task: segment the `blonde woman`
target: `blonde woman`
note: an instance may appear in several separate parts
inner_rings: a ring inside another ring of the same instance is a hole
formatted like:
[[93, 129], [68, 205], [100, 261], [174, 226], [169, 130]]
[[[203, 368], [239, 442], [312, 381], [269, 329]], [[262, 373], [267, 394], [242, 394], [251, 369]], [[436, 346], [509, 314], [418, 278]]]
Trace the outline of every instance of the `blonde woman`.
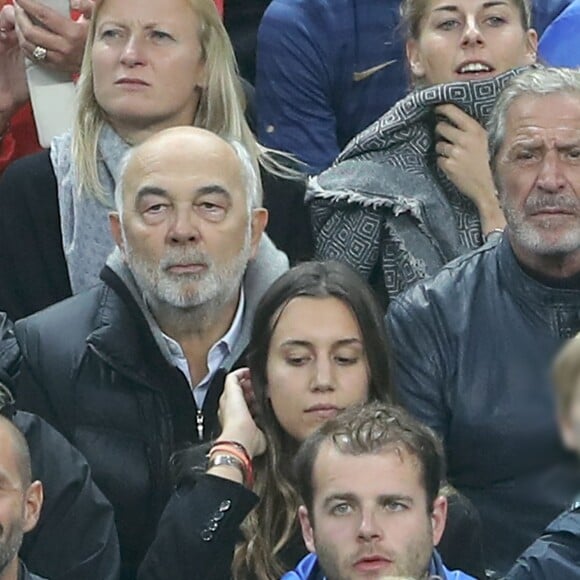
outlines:
[[[108, 213], [113, 207], [113, 196], [120, 160], [125, 152], [159, 130], [178, 125], [196, 125], [242, 142], [258, 163], [273, 166], [267, 154], [262, 153], [244, 118], [244, 98], [231, 45], [213, 0], [104, 0], [96, 5], [89, 31], [79, 82], [79, 104], [73, 131], [53, 140], [50, 150], [18, 161], [7, 170], [0, 184], [0, 198], [3, 208], [0, 218], [0, 271], [12, 274], [0, 282], [0, 307], [16, 320], [97, 283], [100, 270], [114, 245], [108, 229]], [[273, 213], [289, 214], [285, 207]], [[274, 191], [268, 199], [278, 201]]]

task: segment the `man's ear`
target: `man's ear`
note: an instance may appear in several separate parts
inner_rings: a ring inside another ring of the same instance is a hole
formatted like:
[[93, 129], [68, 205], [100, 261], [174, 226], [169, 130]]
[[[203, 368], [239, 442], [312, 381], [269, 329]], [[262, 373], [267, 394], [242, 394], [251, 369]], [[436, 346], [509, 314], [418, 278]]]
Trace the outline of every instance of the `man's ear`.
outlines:
[[118, 212], [109, 212], [109, 221], [111, 233], [114, 240], [116, 244], [120, 250], [122, 255], [125, 256], [124, 240], [122, 232], [122, 227], [120, 219], [120, 216]]
[[24, 502], [24, 523], [23, 530], [25, 533], [33, 529], [36, 525], [40, 516], [43, 500], [43, 489], [41, 481], [34, 481], [28, 488], [25, 493]]
[[252, 220], [251, 227], [251, 246], [252, 250], [251, 257], [254, 258], [257, 253], [259, 244], [268, 222], [268, 210], [264, 208], [257, 208], [252, 210], [251, 219]]
[[576, 439], [576, 434], [571, 420], [569, 416], [564, 416], [562, 413], [558, 413], [558, 421], [561, 437], [564, 443], [565, 447], [572, 451], [579, 451]]
[[425, 71], [422, 60], [420, 54], [419, 48], [418, 41], [414, 39], [409, 39], [406, 44], [406, 51], [407, 59], [412, 75], [414, 79], [422, 79], [425, 75]]
[[314, 553], [316, 552], [313, 528], [311, 524], [307, 508], [302, 504], [299, 508], [298, 513], [302, 534], [304, 542], [309, 552]]
[[431, 516], [433, 535], [433, 545], [437, 546], [440, 541], [444, 531], [446, 522], [448, 507], [448, 502], [446, 496], [440, 495], [435, 499]]

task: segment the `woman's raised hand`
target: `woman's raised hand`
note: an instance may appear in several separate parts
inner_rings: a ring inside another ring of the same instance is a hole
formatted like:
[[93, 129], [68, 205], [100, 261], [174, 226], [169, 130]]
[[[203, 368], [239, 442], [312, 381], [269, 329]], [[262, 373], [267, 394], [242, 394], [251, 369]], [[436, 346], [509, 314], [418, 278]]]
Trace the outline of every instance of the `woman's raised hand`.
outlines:
[[261, 455], [266, 449], [266, 440], [264, 434], [257, 426], [253, 417], [253, 411], [255, 411], [255, 399], [251, 381], [251, 376], [248, 368], [243, 368], [232, 372], [226, 376], [224, 390], [219, 405], [219, 417], [222, 427], [222, 432], [217, 440], [232, 440], [242, 443], [252, 458]]
[[436, 134], [438, 138], [436, 149], [438, 156], [437, 162], [439, 167], [461, 192], [473, 201], [479, 211], [483, 234], [505, 226], [505, 220], [499, 205], [489, 162], [488, 140], [486, 130], [474, 119], [453, 104], [445, 104], [437, 107], [436, 112], [448, 120], [440, 120], [436, 126]]

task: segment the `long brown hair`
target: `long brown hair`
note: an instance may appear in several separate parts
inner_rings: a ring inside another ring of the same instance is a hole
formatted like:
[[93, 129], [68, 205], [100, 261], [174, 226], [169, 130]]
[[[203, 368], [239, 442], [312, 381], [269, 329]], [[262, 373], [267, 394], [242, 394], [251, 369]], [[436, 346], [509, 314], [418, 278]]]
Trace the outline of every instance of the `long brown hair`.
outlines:
[[294, 267], [277, 280], [264, 295], [257, 309], [250, 342], [248, 360], [252, 375], [252, 382], [260, 412], [259, 424], [265, 434], [268, 444], [266, 453], [255, 460], [256, 481], [254, 490], [261, 500], [241, 525], [245, 540], [236, 547], [233, 565], [233, 577], [237, 580], [256, 578], [263, 580], [279, 578], [285, 571], [279, 554], [297, 530], [296, 516], [300, 501], [290, 470], [291, 460], [298, 446], [281, 427], [269, 402], [267, 390], [267, 360], [271, 338], [285, 306], [293, 299], [300, 296], [320, 298], [335, 297], [347, 305], [357, 320], [362, 336], [369, 369], [369, 399], [387, 402], [393, 398], [389, 378], [388, 348], [381, 311], [370, 288], [350, 267], [337, 262], [310, 262]]

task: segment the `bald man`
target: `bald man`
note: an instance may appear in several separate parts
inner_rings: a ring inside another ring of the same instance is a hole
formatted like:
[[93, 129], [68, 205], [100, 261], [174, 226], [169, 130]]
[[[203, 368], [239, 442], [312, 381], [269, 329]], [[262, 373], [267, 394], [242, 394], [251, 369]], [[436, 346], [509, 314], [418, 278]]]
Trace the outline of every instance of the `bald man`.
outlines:
[[32, 481], [30, 456], [26, 440], [20, 431], [6, 418], [0, 415], [0, 575], [0, 580], [41, 580], [40, 577], [29, 573], [22, 562], [18, 560], [18, 553], [22, 543], [24, 534], [35, 527], [39, 517], [43, 499], [42, 485], [40, 481]]
[[273, 281], [287, 269], [287, 259], [262, 235], [267, 219], [255, 170], [246, 151], [237, 143], [229, 143], [207, 131], [189, 126], [162, 131], [131, 151], [122, 164], [122, 177], [116, 193], [116, 211], [111, 214], [111, 228], [118, 247], [108, 260], [98, 286], [19, 322], [16, 331], [23, 353], [23, 367], [17, 391], [17, 404], [46, 418], [83, 452], [91, 465], [94, 478], [115, 509], [122, 554], [123, 579], [133, 578], [155, 533], [157, 522], [171, 491], [168, 467], [172, 452], [189, 444], [210, 440], [218, 431], [217, 410], [225, 373], [239, 364], [248, 342], [253, 315], [260, 297]]

